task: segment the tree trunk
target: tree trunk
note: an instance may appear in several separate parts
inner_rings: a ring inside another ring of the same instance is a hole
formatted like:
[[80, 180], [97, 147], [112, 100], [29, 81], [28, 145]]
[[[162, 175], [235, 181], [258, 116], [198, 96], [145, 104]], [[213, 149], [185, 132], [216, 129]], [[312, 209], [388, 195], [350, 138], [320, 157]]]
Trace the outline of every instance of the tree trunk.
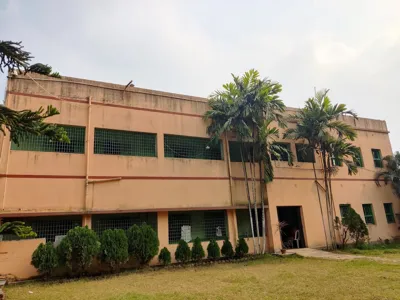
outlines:
[[332, 177], [331, 166], [332, 168], [331, 161], [331, 157], [328, 153], [328, 171], [329, 169], [328, 176], [328, 182], [330, 199], [331, 213], [332, 222], [333, 236], [333, 246], [336, 251], [337, 245], [337, 243], [335, 227], [335, 209], [333, 196], [332, 185]]
[[330, 239], [331, 245], [329, 246], [333, 247], [333, 236], [334, 232], [332, 232], [332, 228], [331, 223], [332, 225], [331, 216], [331, 209], [330, 196], [328, 182], [328, 169], [326, 158], [326, 152], [324, 151], [322, 151], [323, 164], [324, 174], [324, 178], [325, 192], [327, 208], [328, 224]]
[[257, 251], [255, 252], [259, 253], [260, 251], [260, 239], [259, 224], [257, 208], [256, 188], [255, 171], [255, 143], [253, 143], [253, 153], [250, 164], [250, 171], [252, 179], [252, 189], [253, 199], [254, 211], [256, 227], [257, 239]]
[[[261, 199], [262, 219], [262, 250], [261, 250], [263, 255], [266, 251], [266, 231], [265, 212], [265, 207], [264, 196], [264, 192], [266, 193], [266, 197], [268, 197], [267, 188], [267, 186], [263, 177], [262, 167], [262, 163], [260, 158], [259, 164], [260, 182], [260, 195]], [[264, 190], [265, 188], [265, 192]]]

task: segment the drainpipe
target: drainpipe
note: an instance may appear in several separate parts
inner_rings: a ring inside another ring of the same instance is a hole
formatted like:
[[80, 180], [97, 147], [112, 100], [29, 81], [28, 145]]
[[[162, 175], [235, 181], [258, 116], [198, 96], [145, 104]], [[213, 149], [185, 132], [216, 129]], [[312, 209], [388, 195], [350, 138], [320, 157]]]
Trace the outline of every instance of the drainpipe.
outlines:
[[93, 97], [89, 96], [88, 101], [88, 113], [87, 118], [86, 139], [86, 166], [85, 187], [85, 197], [84, 210], [86, 213], [89, 209], [89, 205], [88, 201], [89, 195], [89, 177], [90, 157], [90, 153], [93, 147], [91, 147], [91, 112], [92, 98]]

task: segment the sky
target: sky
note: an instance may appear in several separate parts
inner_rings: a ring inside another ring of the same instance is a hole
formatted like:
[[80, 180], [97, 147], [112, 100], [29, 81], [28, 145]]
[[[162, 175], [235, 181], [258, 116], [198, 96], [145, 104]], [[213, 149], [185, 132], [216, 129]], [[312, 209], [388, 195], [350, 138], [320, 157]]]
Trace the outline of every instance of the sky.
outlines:
[[[116, 83], [125, 85], [131, 80], [138, 87], [197, 96], [206, 97], [231, 79], [231, 73], [239, 75], [252, 68], [258, 69], [262, 76], [280, 82], [283, 86], [281, 97], [287, 106], [301, 107], [306, 99], [314, 95], [314, 89], [329, 88], [331, 100], [336, 103], [344, 103], [363, 117], [387, 120], [393, 151], [400, 150], [399, 98], [400, 94], [400, 0], [329, 0], [244, 1], [228, 0], [177, 1], [129, 0], [125, 1], [77, 0], [60, 1], [44, 0], [0, 0], [0, 40], [22, 41], [26, 50], [36, 57], [31, 61], [49, 64], [62, 75]], [[0, 92], [5, 90], [6, 76], [0, 73]]]

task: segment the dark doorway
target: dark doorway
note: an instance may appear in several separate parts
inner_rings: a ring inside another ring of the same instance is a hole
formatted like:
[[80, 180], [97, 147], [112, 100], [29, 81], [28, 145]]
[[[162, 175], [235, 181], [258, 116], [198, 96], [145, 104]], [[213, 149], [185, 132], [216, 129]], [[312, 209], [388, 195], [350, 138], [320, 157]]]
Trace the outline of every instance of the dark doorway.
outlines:
[[278, 217], [279, 222], [285, 222], [287, 225], [282, 228], [281, 237], [282, 241], [286, 248], [305, 248], [304, 232], [302, 224], [301, 213], [301, 206], [287, 206], [285, 207], [277, 207]]

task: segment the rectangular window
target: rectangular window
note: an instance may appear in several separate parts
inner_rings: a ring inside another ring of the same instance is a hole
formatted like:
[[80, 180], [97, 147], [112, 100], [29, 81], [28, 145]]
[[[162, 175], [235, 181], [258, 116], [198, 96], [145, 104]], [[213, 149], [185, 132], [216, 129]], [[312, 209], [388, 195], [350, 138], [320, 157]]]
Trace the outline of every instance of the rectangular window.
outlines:
[[341, 217], [343, 219], [348, 212], [349, 212], [349, 208], [351, 207], [350, 204], [341, 204], [339, 205]]
[[360, 167], [364, 167], [364, 164], [362, 155], [361, 148], [357, 148], [357, 150], [355, 154], [356, 154], [355, 157], [355, 161], [354, 161], [357, 166]]
[[[273, 154], [271, 154], [271, 160], [275, 160], [275, 161], [279, 160], [287, 162], [288, 160], [289, 162], [289, 156], [287, 152], [281, 151], [278, 153], [280, 154], [280, 158], [279, 158]], [[289, 152], [290, 152], [290, 143], [275, 143], [275, 144], [284, 148]]]
[[224, 239], [228, 236], [227, 222], [226, 211], [222, 210], [217, 211], [201, 211], [179, 212], [169, 212], [168, 217], [169, 243], [176, 243], [181, 239], [182, 239], [188, 242], [192, 241], [197, 237], [204, 241], [207, 241], [211, 239], [219, 240]]
[[139, 226], [144, 223], [151, 226], [157, 233], [157, 213], [132, 213], [130, 214], [115, 214], [93, 215], [92, 218], [92, 227], [95, 232], [100, 235], [104, 230], [111, 229], [121, 229], [126, 230], [135, 224]]
[[395, 218], [393, 210], [393, 206], [392, 203], [384, 203], [384, 208], [386, 216], [387, 222], [387, 223], [392, 224], [390, 223], [395, 223]]
[[308, 145], [304, 144], [296, 144], [296, 149], [297, 161], [300, 162], [308, 162], [312, 163], [315, 162], [314, 150], [313, 149], [308, 147]]
[[209, 138], [205, 138], [193, 137], [173, 135], [164, 135], [164, 153], [165, 157], [174, 158], [198, 159], [219, 160], [223, 160], [222, 151], [222, 145], [220, 141], [216, 144], [211, 143]]
[[230, 162], [242, 162], [241, 151], [241, 147], [244, 147], [242, 148], [243, 154], [243, 158], [245, 162], [249, 162], [253, 157], [253, 147], [252, 143], [248, 143], [248, 142], [243, 143], [238, 141], [229, 141]]
[[[248, 237], [252, 237], [251, 224], [250, 220], [249, 211], [246, 209], [238, 209], [236, 211], [237, 225], [239, 237], [248, 238]], [[257, 215], [259, 223], [258, 224], [260, 236], [262, 236], [262, 209], [260, 208], [258, 209], [257, 210]], [[251, 211], [253, 222], [254, 237], [255, 236], [257, 236], [257, 232], [256, 221], [254, 212], [254, 208]]]
[[156, 134], [152, 133], [147, 133], [128, 131], [95, 128], [94, 139], [94, 154], [100, 154], [115, 155], [130, 156], [157, 157], [156, 140]]
[[362, 205], [365, 219], [365, 223], [368, 224], [375, 224], [375, 222], [373, 212], [372, 204], [364, 204]]
[[381, 151], [378, 149], [371, 149], [374, 163], [374, 166], [377, 168], [382, 168], [383, 166], [382, 162]]
[[11, 145], [11, 150], [32, 151], [47, 152], [70, 153], [78, 153], [83, 154], [85, 150], [85, 127], [57, 125], [65, 129], [70, 140], [70, 143], [59, 142], [57, 141], [53, 141], [49, 138], [45, 136], [38, 136], [30, 134], [21, 140], [19, 145], [12, 142]]
[[332, 165], [333, 166], [342, 166], [343, 164], [342, 160], [339, 159], [334, 156], [333, 155], [331, 159]]

